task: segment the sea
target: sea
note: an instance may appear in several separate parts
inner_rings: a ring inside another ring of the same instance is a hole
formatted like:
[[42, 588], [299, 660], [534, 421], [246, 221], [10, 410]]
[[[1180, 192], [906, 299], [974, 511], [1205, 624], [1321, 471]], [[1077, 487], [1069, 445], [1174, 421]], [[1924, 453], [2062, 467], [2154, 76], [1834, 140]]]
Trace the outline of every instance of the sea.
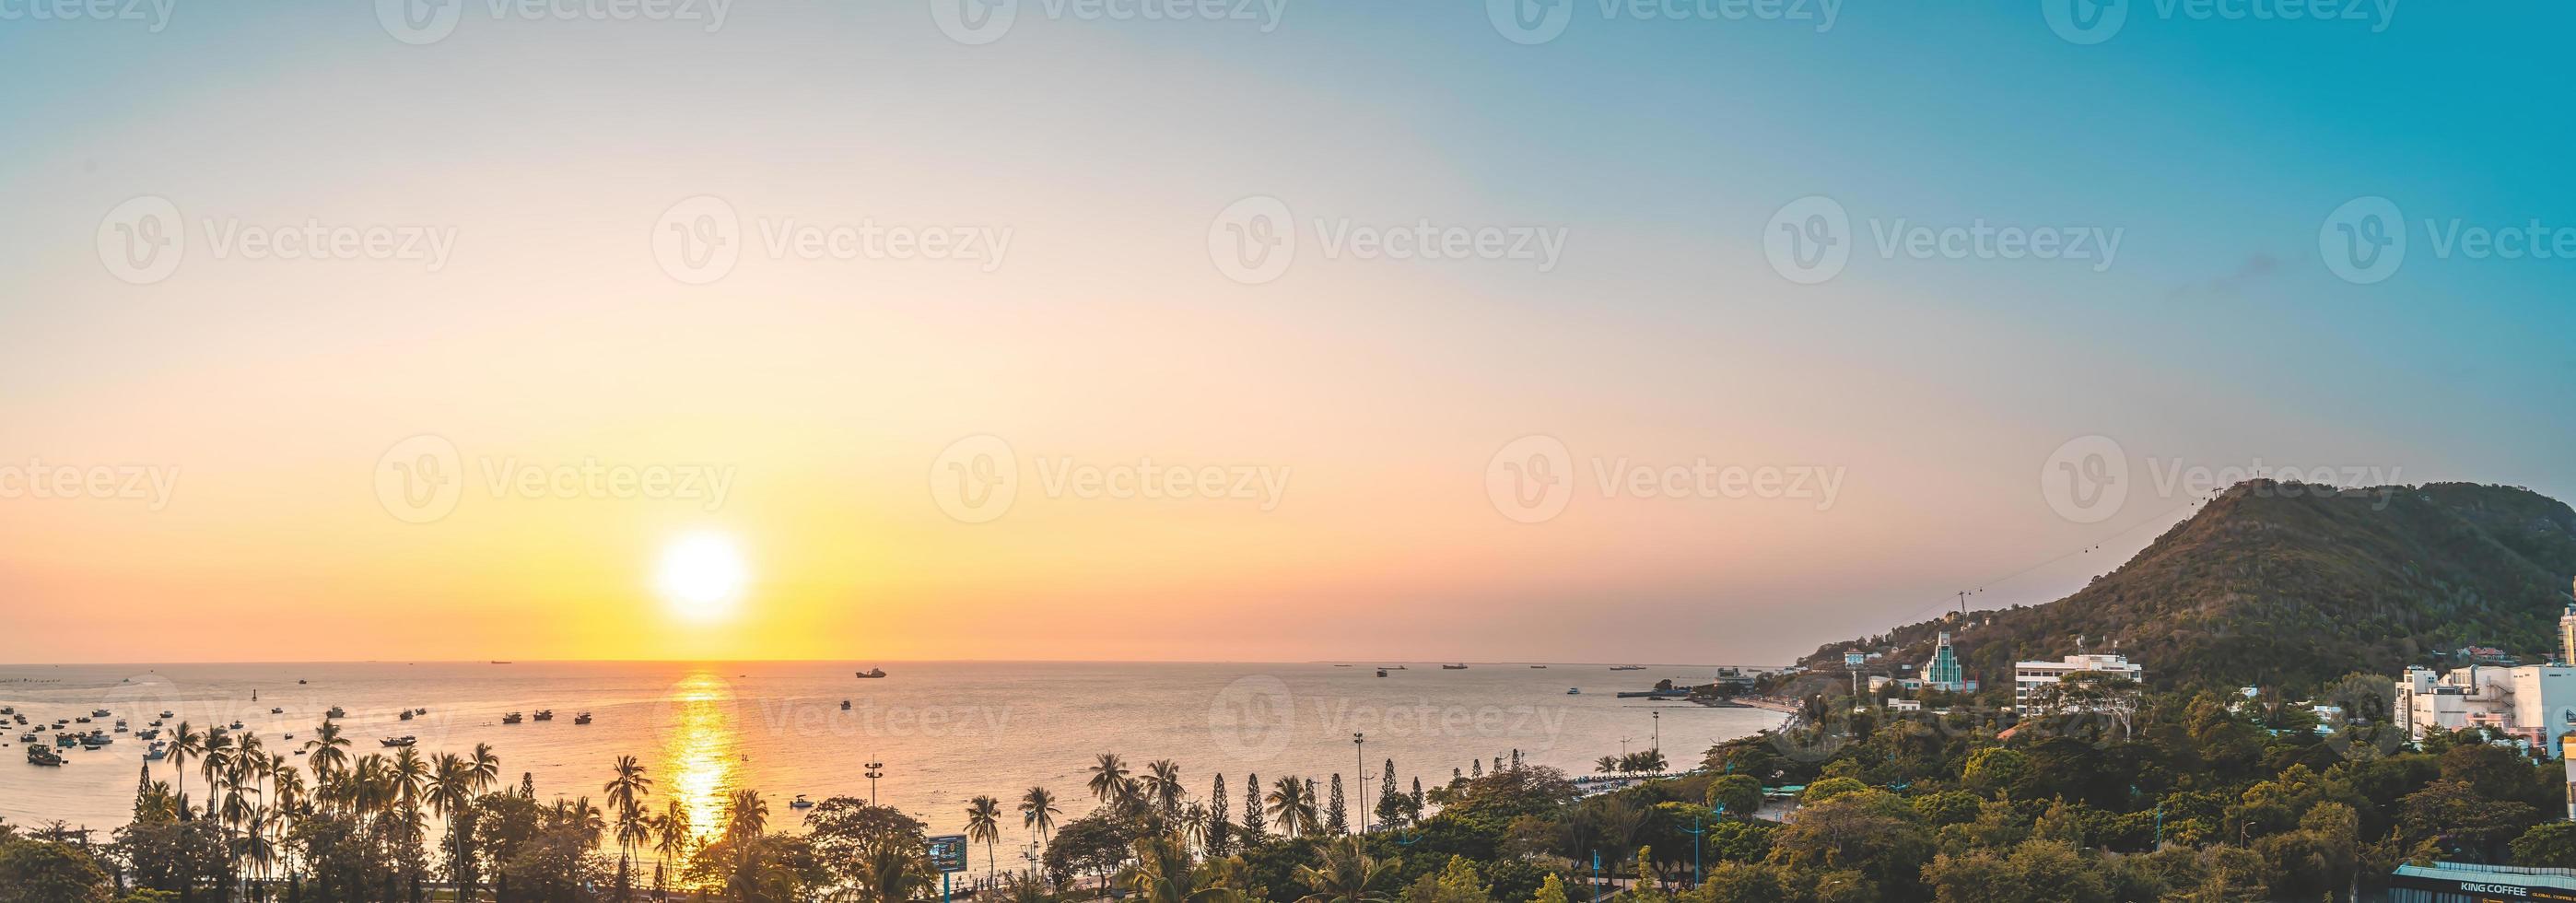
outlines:
[[[902, 808], [937, 833], [963, 833], [968, 800], [987, 793], [1004, 801], [1005, 831], [990, 855], [1004, 871], [1025, 865], [1032, 841], [1015, 808], [1028, 787], [1048, 787], [1062, 806], [1059, 825], [1094, 808], [1086, 772], [1099, 752], [1118, 752], [1136, 772], [1158, 758], [1178, 762], [1192, 799], [1204, 799], [1220, 773], [1235, 812], [1243, 805], [1246, 777], [1311, 776], [1326, 793], [1334, 774], [1344, 778], [1354, 821], [1375, 799], [1389, 758], [1400, 788], [1436, 786], [1473, 763], [1511, 757], [1587, 775], [1599, 757], [1659, 746], [1677, 769], [1691, 767], [1711, 744], [1778, 725], [1779, 713], [1614, 696], [1664, 680], [1705, 684], [1717, 667], [1674, 665], [1619, 672], [1598, 664], [1476, 663], [1461, 671], [1421, 662], [1311, 663], [781, 662], [713, 663], [521, 661], [122, 665], [0, 665], [0, 703], [29, 718], [0, 735], [0, 817], [21, 826], [60, 822], [105, 833], [127, 822], [147, 744], [128, 732], [103, 749], [65, 749], [61, 768], [27, 764], [20, 735], [103, 708], [114, 714], [74, 728], [108, 727], [121, 718], [137, 733], [166, 711], [197, 728], [235, 723], [293, 761], [329, 707], [340, 706], [352, 755], [390, 751], [381, 739], [410, 735], [424, 757], [492, 744], [510, 786], [527, 774], [541, 798], [588, 796], [599, 802], [616, 756], [638, 756], [655, 782], [648, 808], [682, 800], [698, 833], [719, 831], [730, 792], [757, 788], [770, 803], [772, 826], [793, 827], [792, 799], [855, 796]], [[192, 760], [184, 785], [201, 802], [204, 782]], [[166, 760], [150, 764], [152, 779], [180, 783]], [[985, 872], [986, 848], [974, 844], [972, 871]]]

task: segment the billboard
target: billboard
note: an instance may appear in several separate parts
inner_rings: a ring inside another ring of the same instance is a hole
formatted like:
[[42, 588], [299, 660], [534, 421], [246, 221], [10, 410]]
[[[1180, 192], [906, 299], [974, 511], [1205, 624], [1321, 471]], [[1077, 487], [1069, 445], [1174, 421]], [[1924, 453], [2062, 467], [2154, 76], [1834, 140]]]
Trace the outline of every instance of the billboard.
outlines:
[[964, 835], [940, 835], [928, 837], [926, 841], [927, 854], [935, 871], [951, 873], [966, 871], [966, 859], [967, 839]]

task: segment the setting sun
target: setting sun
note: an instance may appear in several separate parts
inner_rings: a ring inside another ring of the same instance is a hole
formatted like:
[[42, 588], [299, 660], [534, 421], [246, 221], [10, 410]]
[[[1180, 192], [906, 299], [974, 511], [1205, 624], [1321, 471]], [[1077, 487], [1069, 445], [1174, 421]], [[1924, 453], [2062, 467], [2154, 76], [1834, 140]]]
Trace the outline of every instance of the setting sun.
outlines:
[[748, 582], [749, 574], [741, 553], [729, 537], [714, 533], [695, 533], [673, 542], [662, 554], [656, 587], [673, 615], [694, 623], [708, 623], [730, 618]]

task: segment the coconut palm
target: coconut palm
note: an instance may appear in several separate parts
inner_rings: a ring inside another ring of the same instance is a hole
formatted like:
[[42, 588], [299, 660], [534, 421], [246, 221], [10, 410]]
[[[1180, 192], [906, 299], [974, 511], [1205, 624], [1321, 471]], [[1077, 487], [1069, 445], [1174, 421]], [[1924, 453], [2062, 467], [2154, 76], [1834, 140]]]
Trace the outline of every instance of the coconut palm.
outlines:
[[1042, 787], [1033, 786], [1025, 792], [1018, 808], [1024, 818], [1024, 826], [1033, 829], [1043, 843], [1052, 830], [1055, 815], [1061, 814], [1052, 792]]
[[[188, 722], [182, 721], [178, 725], [170, 741], [167, 757], [171, 762], [176, 775], [178, 796], [184, 798], [184, 779], [187, 760], [201, 756], [204, 750], [205, 736], [193, 730]], [[181, 799], [178, 806], [185, 811], [185, 801]]]
[[1087, 785], [1098, 800], [1104, 803], [1118, 802], [1128, 797], [1134, 788], [1128, 777], [1130, 771], [1119, 754], [1104, 752], [1097, 755], [1097, 764], [1087, 769], [1093, 774]]
[[1133, 846], [1134, 861], [1121, 876], [1123, 884], [1139, 903], [1207, 903], [1224, 895], [1225, 891], [1213, 888], [1203, 892], [1192, 892], [1195, 885], [1193, 866], [1185, 847], [1179, 840], [1166, 836], [1154, 836], [1137, 840]]
[[770, 809], [757, 790], [745, 789], [733, 793], [730, 798], [729, 812], [728, 837], [740, 842], [756, 838], [763, 834]]
[[1291, 776], [1277, 779], [1271, 791], [1265, 796], [1266, 810], [1284, 834], [1292, 838], [1313, 832], [1319, 825], [1320, 818], [1307, 780]]
[[1168, 819], [1178, 816], [1181, 801], [1186, 794], [1180, 780], [1180, 766], [1172, 760], [1164, 759], [1150, 763], [1145, 774], [1138, 781], [1143, 796], [1150, 802]]
[[477, 743], [471, 755], [473, 791], [479, 795], [485, 793], [497, 782], [500, 771], [500, 761], [489, 743]]
[[668, 869], [683, 859], [690, 851], [691, 844], [690, 821], [686, 808], [678, 797], [667, 799], [665, 813], [654, 820], [655, 850], [659, 858], [656, 867], [656, 898], [663, 896], [666, 886]]
[[1389, 898], [1375, 889], [1382, 884], [1388, 883], [1400, 864], [1398, 859], [1377, 860], [1367, 854], [1358, 837], [1344, 837], [1324, 847], [1320, 860], [1316, 865], [1295, 867], [1294, 877], [1312, 891], [1296, 903], [1385, 903]]
[[971, 840], [985, 842], [988, 847], [988, 878], [993, 876], [997, 867], [994, 858], [994, 849], [999, 837], [999, 822], [1001, 802], [997, 798], [987, 795], [979, 795], [971, 800], [966, 810], [967, 820], [967, 835]]
[[313, 738], [303, 744], [317, 780], [326, 780], [346, 766], [350, 760], [347, 748], [351, 746], [351, 741], [343, 735], [343, 728], [336, 722], [326, 719], [317, 728]]
[[[472, 764], [455, 754], [441, 753], [434, 757], [427, 795], [432, 811], [440, 817], [453, 820], [471, 805], [474, 796]], [[462, 885], [464, 881], [462, 865], [468, 858], [467, 842], [471, 832], [451, 831], [454, 836], [455, 846], [451, 862], [457, 864], [451, 879]]]
[[632, 851], [640, 846], [650, 830], [640, 822], [646, 817], [640, 801], [651, 792], [655, 782], [646, 775], [646, 768], [632, 755], [618, 757], [613, 764], [613, 778], [603, 786], [610, 809], [617, 814], [617, 836], [620, 850], [619, 873], [622, 879], [628, 872]]

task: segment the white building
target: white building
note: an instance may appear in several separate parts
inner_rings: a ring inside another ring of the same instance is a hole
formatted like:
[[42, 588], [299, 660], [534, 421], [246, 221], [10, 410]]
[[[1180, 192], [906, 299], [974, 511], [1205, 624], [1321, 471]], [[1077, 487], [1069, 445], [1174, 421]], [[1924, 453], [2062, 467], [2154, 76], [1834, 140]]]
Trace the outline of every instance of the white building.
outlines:
[[2455, 730], [2473, 727], [2491, 728], [2553, 756], [2562, 748], [2560, 740], [2576, 728], [2576, 666], [2552, 664], [2513, 667], [2471, 666], [2439, 674], [2422, 666], [2409, 667], [2397, 684], [2393, 718], [2413, 739], [2421, 739], [2429, 728]]
[[2017, 708], [2047, 705], [2056, 695], [2057, 685], [2069, 676], [2079, 674], [2096, 674], [2143, 683], [2143, 668], [2119, 654], [2094, 653], [2065, 656], [2061, 661], [2024, 661], [2016, 663], [2015, 702]]

